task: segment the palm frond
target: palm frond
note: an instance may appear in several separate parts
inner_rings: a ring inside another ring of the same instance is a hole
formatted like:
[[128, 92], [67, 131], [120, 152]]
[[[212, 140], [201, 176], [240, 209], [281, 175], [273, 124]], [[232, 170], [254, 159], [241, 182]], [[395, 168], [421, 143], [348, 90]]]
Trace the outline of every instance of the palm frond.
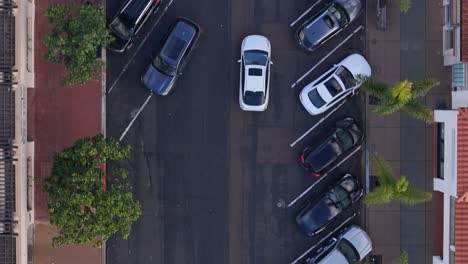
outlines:
[[408, 188], [406, 192], [400, 193], [395, 194], [395, 198], [396, 198], [406, 205], [413, 205], [431, 200], [432, 198], [432, 193], [421, 190], [416, 189], [411, 186], [408, 186]]
[[434, 119], [434, 115], [433, 110], [429, 108], [423, 104], [413, 99], [408, 102], [403, 108], [406, 112], [415, 118], [425, 122], [425, 123], [429, 124], [433, 123]]
[[384, 100], [380, 102], [379, 103], [373, 110], [374, 112], [379, 114], [382, 115], [392, 114], [393, 113], [400, 110], [404, 105], [397, 103], [399, 102], [388, 100]]
[[440, 83], [437, 79], [431, 78], [426, 78], [421, 80], [416, 81], [415, 80], [412, 88], [412, 92], [413, 98], [417, 98], [425, 96], [428, 92], [428, 91], [437, 86], [441, 84]]
[[377, 187], [376, 187], [365, 196], [364, 202], [369, 205], [385, 203], [387, 203], [391, 201], [394, 195], [394, 193], [392, 189], [392, 187], [386, 186], [379, 186]]
[[410, 0], [399, 0], [398, 3], [398, 5], [400, 12], [404, 13], [408, 12], [411, 7], [412, 3], [412, 1]]
[[382, 82], [378, 80], [371, 78], [364, 78], [360, 80], [362, 80], [362, 84], [359, 88], [367, 93], [367, 94], [382, 100], [389, 95], [388, 93], [389, 91], [388, 86]]
[[409, 259], [408, 252], [406, 250], [402, 250], [399, 257], [394, 261], [394, 264], [408, 264], [408, 257]]
[[399, 82], [394, 86], [390, 89], [390, 93], [395, 100], [399, 104], [403, 105], [405, 104], [412, 99], [412, 89], [413, 83], [408, 80], [404, 80]]
[[372, 159], [372, 163], [376, 166], [376, 172], [380, 186], [392, 186], [394, 185], [396, 181], [393, 175], [392, 169], [391, 168], [388, 162], [384, 160], [381, 156], [376, 153], [374, 153], [371, 158]]

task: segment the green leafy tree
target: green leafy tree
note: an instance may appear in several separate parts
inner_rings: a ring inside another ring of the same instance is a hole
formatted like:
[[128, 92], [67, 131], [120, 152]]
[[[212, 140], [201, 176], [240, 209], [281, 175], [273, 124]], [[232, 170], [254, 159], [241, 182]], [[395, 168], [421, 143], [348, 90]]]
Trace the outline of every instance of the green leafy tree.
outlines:
[[50, 196], [48, 204], [50, 216], [50, 222], [58, 227], [59, 233], [53, 240], [53, 246], [69, 244], [91, 243], [98, 248], [113, 234], [120, 232], [123, 238], [127, 239], [130, 233], [132, 223], [136, 221], [141, 214], [141, 207], [138, 201], [133, 199], [131, 188], [127, 180], [127, 171], [123, 169], [116, 169], [112, 178], [108, 177], [104, 168], [106, 162], [120, 160], [128, 158], [130, 154], [130, 146], [120, 146], [113, 138], [105, 138], [99, 134], [91, 138], [80, 139], [72, 146], [54, 155], [51, 175], [45, 179], [44, 191]]
[[398, 0], [398, 4], [399, 10], [403, 13], [404, 13], [408, 12], [411, 7], [412, 3], [412, 1], [410, 0]]
[[98, 79], [101, 67], [104, 63], [96, 56], [101, 47], [107, 47], [110, 43], [112, 38], [106, 28], [105, 23], [105, 16], [104, 9], [90, 4], [74, 5], [76, 4], [58, 4], [48, 7], [45, 14], [53, 28], [50, 34], [45, 39], [45, 46], [49, 49], [45, 58], [54, 63], [63, 63], [68, 71], [68, 74], [63, 81], [67, 84], [82, 84], [91, 79]]
[[367, 194], [365, 198], [365, 202], [370, 205], [375, 204], [387, 203], [393, 200], [398, 200], [404, 204], [411, 205], [428, 201], [432, 198], [432, 193], [416, 189], [412, 187], [406, 177], [401, 175], [397, 181], [394, 177], [391, 168], [388, 163], [375, 153], [372, 157], [372, 161], [376, 167], [376, 176], [377, 176], [379, 185]]
[[406, 250], [402, 250], [400, 255], [394, 262], [394, 264], [408, 264], [408, 252]]
[[370, 78], [361, 78], [362, 86], [361, 84], [361, 89], [379, 100], [379, 104], [375, 107], [374, 112], [383, 115], [391, 114], [402, 109], [415, 118], [423, 121], [427, 123], [433, 123], [433, 111], [418, 100], [418, 98], [425, 96], [429, 90], [438, 85], [439, 85], [439, 81], [431, 78], [424, 79], [413, 82], [406, 80], [400, 81], [394, 86], [390, 88], [385, 84], [378, 80]]

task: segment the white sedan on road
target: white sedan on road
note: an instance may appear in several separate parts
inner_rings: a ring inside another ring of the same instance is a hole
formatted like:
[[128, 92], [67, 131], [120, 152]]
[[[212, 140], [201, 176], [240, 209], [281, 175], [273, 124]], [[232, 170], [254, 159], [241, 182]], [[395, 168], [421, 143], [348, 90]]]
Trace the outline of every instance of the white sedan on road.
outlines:
[[371, 77], [371, 68], [369, 64], [363, 56], [355, 53], [349, 56], [326, 72], [317, 79], [304, 87], [299, 96], [304, 108], [312, 115], [317, 115], [322, 113], [331, 108], [351, 94], [354, 94], [356, 89], [362, 84], [356, 81], [357, 76], [367, 77]]
[[271, 57], [271, 46], [269, 41], [266, 37], [258, 35], [249, 35], [242, 40], [241, 51], [241, 57], [239, 61], [240, 65], [240, 78], [239, 99], [240, 107], [245, 111], [263, 111], [267, 108], [269, 95], [269, 84]]

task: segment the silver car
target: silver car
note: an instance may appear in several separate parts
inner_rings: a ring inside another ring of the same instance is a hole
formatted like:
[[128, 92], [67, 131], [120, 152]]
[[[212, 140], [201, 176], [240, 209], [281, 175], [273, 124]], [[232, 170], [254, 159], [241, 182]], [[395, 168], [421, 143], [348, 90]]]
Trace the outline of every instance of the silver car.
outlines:
[[334, 0], [315, 15], [300, 26], [297, 30], [295, 35], [296, 39], [301, 46], [308, 51], [312, 51], [318, 48], [322, 44], [337, 34], [354, 20], [360, 13], [362, 5], [360, 0]]
[[305, 264], [354, 264], [361, 261], [369, 254], [372, 249], [372, 243], [366, 232], [357, 226], [352, 226], [345, 231], [336, 239], [334, 237], [328, 245], [320, 249], [316, 255], [305, 260]]

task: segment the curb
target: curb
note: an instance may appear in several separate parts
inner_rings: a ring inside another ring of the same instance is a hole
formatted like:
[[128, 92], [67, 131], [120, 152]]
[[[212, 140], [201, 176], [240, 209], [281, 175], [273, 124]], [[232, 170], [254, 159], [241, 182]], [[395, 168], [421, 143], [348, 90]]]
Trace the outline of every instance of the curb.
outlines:
[[[101, 78], [101, 132], [105, 138], [106, 136], [106, 84], [106, 49], [102, 47], [101, 52], [101, 56], [103, 63], [104, 61], [104, 66], [102, 67]], [[102, 248], [102, 252], [101, 261], [102, 264], [106, 264], [106, 242], [104, 242], [104, 243], [101, 248]]]

